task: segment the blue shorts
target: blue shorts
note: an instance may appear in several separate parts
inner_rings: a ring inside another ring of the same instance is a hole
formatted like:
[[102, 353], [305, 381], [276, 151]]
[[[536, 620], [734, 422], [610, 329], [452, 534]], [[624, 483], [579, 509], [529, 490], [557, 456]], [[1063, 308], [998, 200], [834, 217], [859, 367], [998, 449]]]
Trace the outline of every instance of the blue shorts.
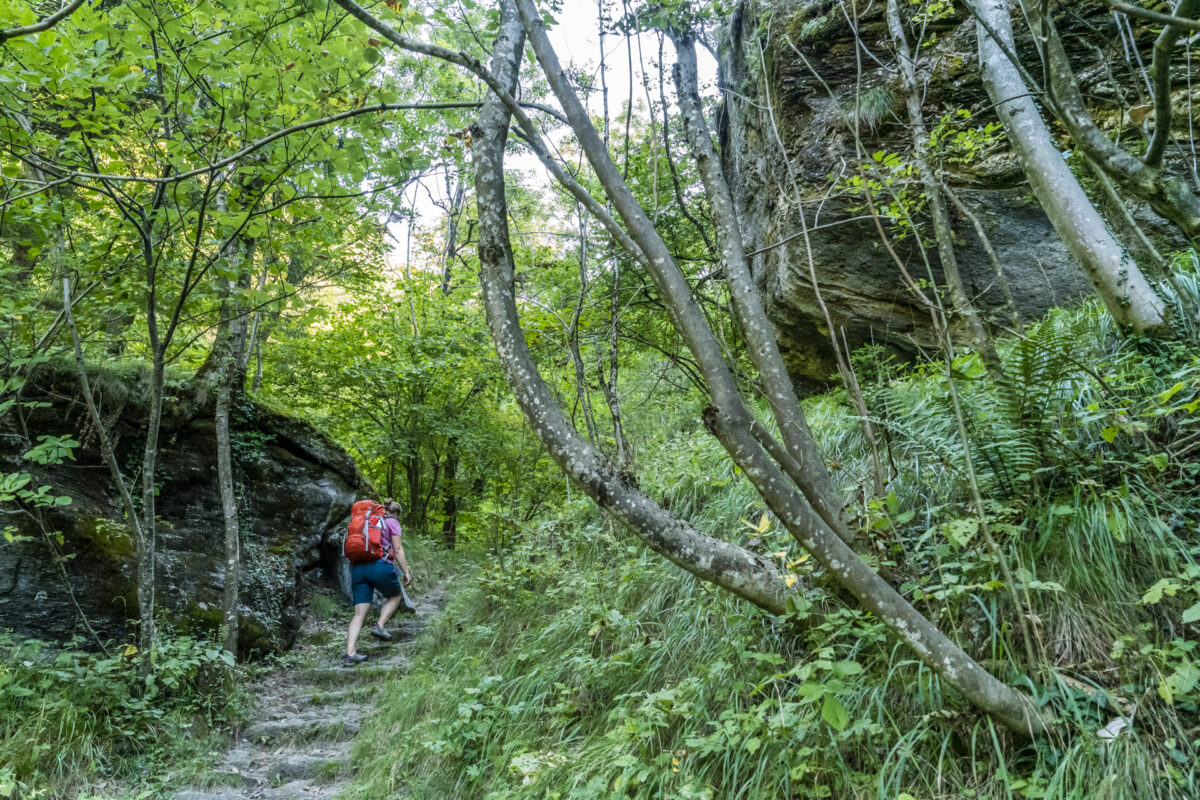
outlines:
[[385, 598], [391, 598], [401, 593], [401, 586], [395, 566], [382, 558], [376, 561], [352, 566], [352, 600], [355, 605], [372, 602], [374, 590], [378, 590]]

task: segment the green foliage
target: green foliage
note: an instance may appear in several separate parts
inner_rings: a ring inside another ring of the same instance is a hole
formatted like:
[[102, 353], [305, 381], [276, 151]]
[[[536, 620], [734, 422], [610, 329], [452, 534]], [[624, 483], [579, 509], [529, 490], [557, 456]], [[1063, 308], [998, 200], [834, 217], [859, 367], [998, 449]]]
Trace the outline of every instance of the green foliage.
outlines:
[[4, 634], [0, 638], [0, 786], [0, 797], [73, 796], [70, 790], [103, 775], [132, 783], [154, 778], [155, 766], [167, 759], [178, 762], [183, 755], [203, 746], [213, 731], [235, 720], [244, 699], [239, 693], [231, 656], [213, 643], [184, 636], [163, 636], [155, 652], [155, 674], [145, 679], [139, 677], [135, 646], [127, 645], [112, 657], [78, 650], [79, 641], [60, 651], [35, 641], [17, 641]]
[[966, 109], [958, 109], [942, 116], [929, 134], [928, 145], [931, 156], [947, 165], [966, 165], [978, 160], [994, 151], [1005, 140], [1001, 124], [995, 121], [968, 127], [973, 121], [973, 114]]
[[868, 88], [855, 98], [848, 102], [844, 110], [844, 114], [852, 126], [856, 124], [873, 131], [886, 119], [892, 114], [895, 103], [895, 97], [891, 89], [886, 85], [879, 85]]
[[[854, 796], [891, 797], [1186, 798], [1200, 785], [1194, 729], [1200, 718], [1195, 645], [1199, 516], [1191, 488], [1172, 473], [1194, 474], [1195, 462], [1146, 459], [1146, 437], [1175, 436], [1196, 396], [1194, 356], [1185, 348], [1138, 349], [1113, 336], [1103, 313], [1089, 306], [1054, 313], [1001, 350], [1013, 384], [995, 387], [969, 354], [954, 364], [986, 500], [985, 520], [1014, 568], [1017, 592], [1031, 604], [1040, 660], [1037, 696], [1064, 721], [1060, 731], [1033, 744], [1010, 738], [894, 645], [878, 621], [832, 594], [823, 571], [777, 526], [710, 436], [685, 424], [694, 410], [685, 405], [642, 455], [642, 487], [701, 529], [772, 554], [808, 588], [792, 613], [772, 621], [633, 546], [585, 503], [575, 502], [511, 539], [464, 587], [426, 639], [426, 653], [407, 678], [388, 687], [381, 711], [360, 737], [358, 797], [386, 796], [402, 784], [410, 797], [583, 798]], [[1000, 567], [978, 533], [941, 373], [936, 367], [902, 368], [876, 349], [854, 360], [894, 466], [887, 495], [854, 503], [870, 543], [904, 594], [1002, 678], [1020, 682], [1020, 645]], [[840, 391], [807, 400], [809, 421], [842, 484], [870, 486], [868, 459], [852, 407]], [[1113, 405], [1145, 428], [1108, 442], [1100, 411]], [[1031, 454], [1004, 438], [1025, 426], [1042, 432]], [[1095, 733], [1117, 717], [1133, 717], [1133, 726], [1106, 743]]]

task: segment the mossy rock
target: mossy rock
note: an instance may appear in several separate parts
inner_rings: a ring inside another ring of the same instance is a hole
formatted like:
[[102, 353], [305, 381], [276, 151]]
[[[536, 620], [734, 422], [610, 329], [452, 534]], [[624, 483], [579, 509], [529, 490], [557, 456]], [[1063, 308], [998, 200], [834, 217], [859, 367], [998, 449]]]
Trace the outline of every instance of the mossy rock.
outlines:
[[[240, 654], [259, 654], [279, 651], [283, 644], [284, 631], [281, 624], [276, 626], [278, 632], [274, 633], [258, 619], [251, 615], [239, 612], [238, 623], [238, 649]], [[223, 621], [223, 614], [220, 608], [192, 602], [176, 617], [175, 621], [181, 632], [196, 637], [217, 640]]]
[[75, 519], [74, 533], [79, 542], [87, 547], [91, 551], [88, 555], [92, 557], [99, 557], [116, 562], [127, 562], [135, 559], [136, 551], [126, 526], [111, 519], [99, 516], [86, 516]]

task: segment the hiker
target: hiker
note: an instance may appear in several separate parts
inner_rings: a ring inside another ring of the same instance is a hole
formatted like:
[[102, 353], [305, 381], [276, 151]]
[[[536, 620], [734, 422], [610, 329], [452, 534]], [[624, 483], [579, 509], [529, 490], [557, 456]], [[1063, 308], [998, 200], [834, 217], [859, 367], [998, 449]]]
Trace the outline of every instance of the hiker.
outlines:
[[[406, 600], [401, 584], [397, 564], [402, 573], [404, 586], [411, 585], [412, 578], [401, 543], [402, 531], [399, 519], [403, 509], [398, 502], [387, 498], [381, 506], [370, 504], [378, 511], [383, 511], [382, 524], [378, 532], [378, 542], [383, 553], [373, 560], [352, 564], [352, 599], [354, 606], [354, 615], [349, 626], [344, 664], [353, 665], [366, 660], [368, 656], [356, 652], [358, 638], [370, 609], [374, 590], [378, 590], [386, 598], [377, 623], [369, 633], [384, 641], [392, 638], [384, 626], [388, 620]], [[361, 524], [367, 529], [379, 520], [370, 516], [372, 512], [367, 510]], [[410, 605], [406, 610], [414, 611]]]

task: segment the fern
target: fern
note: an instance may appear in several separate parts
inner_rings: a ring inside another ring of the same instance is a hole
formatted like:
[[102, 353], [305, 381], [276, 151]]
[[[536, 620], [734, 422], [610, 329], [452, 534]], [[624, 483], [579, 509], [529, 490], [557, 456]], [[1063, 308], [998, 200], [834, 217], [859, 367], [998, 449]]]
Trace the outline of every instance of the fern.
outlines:
[[1075, 394], [1079, 360], [1088, 337], [1085, 318], [1052, 317], [1030, 329], [1027, 336], [1015, 343], [1005, 365], [1006, 377], [997, 383], [997, 427], [986, 450], [988, 459], [999, 464], [998, 472], [1005, 476], [1012, 491], [1027, 482], [1046, 464], [1049, 444], [1060, 438], [1057, 429]]

